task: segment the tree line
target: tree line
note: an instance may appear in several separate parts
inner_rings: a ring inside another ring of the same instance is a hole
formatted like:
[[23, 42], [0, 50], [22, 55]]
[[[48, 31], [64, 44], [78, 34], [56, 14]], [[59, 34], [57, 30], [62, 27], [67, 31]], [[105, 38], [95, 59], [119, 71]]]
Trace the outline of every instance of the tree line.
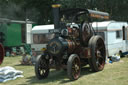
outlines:
[[109, 13], [112, 20], [124, 21], [128, 21], [128, 5], [128, 0], [0, 0], [0, 18], [5, 18], [19, 20], [24, 20], [28, 19], [32, 21], [37, 22], [39, 24], [48, 24], [53, 23], [52, 10], [51, 4], [52, 5], [54, 3], [60, 3], [62, 5], [61, 8], [61, 9], [76, 8], [83, 8], [96, 10], [108, 12]]

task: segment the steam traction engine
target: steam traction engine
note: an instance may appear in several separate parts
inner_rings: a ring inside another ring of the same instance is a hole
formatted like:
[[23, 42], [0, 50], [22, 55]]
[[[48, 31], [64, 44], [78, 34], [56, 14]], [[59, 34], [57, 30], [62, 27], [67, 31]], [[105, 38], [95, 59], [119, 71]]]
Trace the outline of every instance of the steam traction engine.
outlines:
[[55, 37], [51, 40], [48, 43], [47, 47], [44, 51], [42, 55], [38, 56], [36, 61], [35, 68], [35, 73], [38, 79], [43, 79], [47, 77], [49, 73], [50, 68], [63, 69], [67, 70], [67, 73], [70, 80], [74, 80], [78, 79], [80, 75], [81, 67], [87, 65], [85, 64], [89, 64], [92, 70], [96, 72], [99, 71], [103, 70], [105, 63], [106, 53], [104, 41], [101, 36], [97, 35], [96, 34], [92, 27], [90, 23], [92, 19], [90, 18], [96, 18], [107, 19], [109, 18], [108, 13], [100, 12], [91, 10], [83, 9], [74, 9], [64, 10], [61, 12], [59, 12], [59, 7], [61, 6], [57, 4], [52, 6], [53, 7], [54, 21], [55, 29], [48, 32], [56, 34], [55, 35]]

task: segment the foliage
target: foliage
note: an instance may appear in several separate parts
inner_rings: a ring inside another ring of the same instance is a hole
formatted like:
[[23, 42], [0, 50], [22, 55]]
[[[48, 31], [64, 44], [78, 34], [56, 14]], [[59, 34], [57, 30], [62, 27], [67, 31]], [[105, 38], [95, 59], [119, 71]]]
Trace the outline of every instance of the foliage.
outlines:
[[61, 0], [58, 2], [62, 3], [63, 7], [62, 5], [62, 8], [84, 8], [91, 9], [95, 10], [96, 8], [96, 10], [108, 12], [110, 15], [112, 20], [127, 21], [128, 21], [128, 17], [127, 15], [128, 13], [127, 8], [128, 10], [127, 2], [128, 4], [128, 0]]
[[111, 19], [114, 20], [124, 21], [128, 21], [128, 15], [127, 17], [128, 11], [127, 12], [128, 6], [127, 7], [128, 0], [0, 0], [0, 17], [3, 18], [15, 19], [19, 20], [23, 20], [27, 19], [27, 18], [40, 24], [46, 24], [53, 23], [52, 16], [52, 10], [51, 5], [54, 3], [59, 3], [63, 6], [60, 8], [64, 9], [71, 8], [83, 8], [92, 9], [96, 10], [103, 11], [110, 13]]

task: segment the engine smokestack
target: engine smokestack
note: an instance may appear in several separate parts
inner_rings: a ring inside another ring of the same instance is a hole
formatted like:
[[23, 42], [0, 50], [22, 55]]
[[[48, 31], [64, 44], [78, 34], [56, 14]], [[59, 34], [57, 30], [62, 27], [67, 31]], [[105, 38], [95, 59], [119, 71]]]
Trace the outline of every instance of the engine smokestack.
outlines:
[[52, 5], [53, 11], [54, 23], [54, 27], [55, 29], [59, 29], [60, 27], [60, 13], [59, 15], [60, 7], [62, 5], [58, 4], [54, 4]]

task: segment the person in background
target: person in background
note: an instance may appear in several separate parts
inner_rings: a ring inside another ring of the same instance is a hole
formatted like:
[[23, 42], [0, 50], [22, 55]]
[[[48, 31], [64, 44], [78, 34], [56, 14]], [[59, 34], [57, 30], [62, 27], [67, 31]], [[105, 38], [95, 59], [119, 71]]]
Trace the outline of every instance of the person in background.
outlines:
[[20, 64], [27, 65], [31, 64], [31, 62], [27, 54], [25, 54], [27, 53], [23, 54], [22, 59], [20, 62], [22, 63]]
[[35, 53], [34, 49], [32, 49], [31, 56], [31, 63], [34, 64], [35, 64], [36, 58], [36, 51]]

